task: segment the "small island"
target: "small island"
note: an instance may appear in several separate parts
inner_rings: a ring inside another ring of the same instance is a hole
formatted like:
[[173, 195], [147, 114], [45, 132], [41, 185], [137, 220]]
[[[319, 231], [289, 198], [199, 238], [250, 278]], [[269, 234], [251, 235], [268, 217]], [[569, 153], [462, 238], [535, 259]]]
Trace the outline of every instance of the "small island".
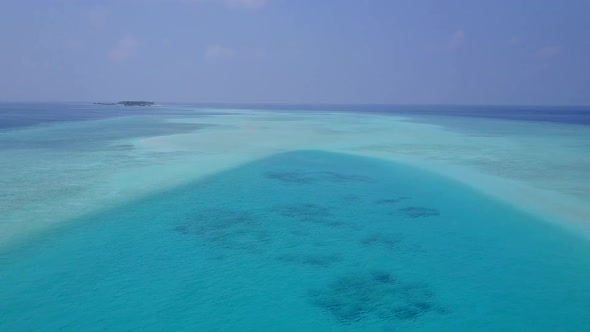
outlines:
[[155, 104], [154, 102], [148, 101], [121, 101], [116, 104], [127, 106], [151, 106]]
[[108, 103], [100, 102], [96, 102], [93, 104], [100, 105], [115, 105], [134, 106], [151, 106], [155, 104], [155, 102], [147, 101], [120, 101], [116, 103]]

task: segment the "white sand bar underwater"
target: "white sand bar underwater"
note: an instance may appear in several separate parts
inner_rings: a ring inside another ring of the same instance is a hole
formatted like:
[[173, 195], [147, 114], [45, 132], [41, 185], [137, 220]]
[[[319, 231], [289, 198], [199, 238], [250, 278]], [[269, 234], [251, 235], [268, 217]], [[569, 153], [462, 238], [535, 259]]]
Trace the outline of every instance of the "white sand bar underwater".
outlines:
[[[77, 217], [119, 205], [149, 194], [170, 188], [214, 174], [275, 153], [297, 150], [319, 150], [369, 156], [408, 164], [450, 177], [488, 194], [584, 236], [590, 236], [590, 167], [590, 127], [578, 125], [485, 119], [448, 118], [443, 119], [346, 112], [272, 111], [225, 109], [207, 109], [175, 106], [162, 108], [183, 111], [182, 116], [175, 112], [84, 121], [59, 123], [0, 132], [0, 141], [13, 142], [0, 150], [0, 165], [4, 171], [0, 175], [0, 244], [8, 244]], [[152, 125], [179, 126], [179, 132], [133, 134], [134, 128], [141, 126], [148, 118]], [[67, 144], [86, 139], [102, 144], [84, 144], [74, 149]], [[128, 128], [129, 135], [109, 134], [113, 127]], [[68, 147], [42, 146], [47, 141], [55, 142], [57, 137]], [[102, 132], [101, 138], [83, 138], [86, 132]], [[468, 130], [477, 126], [477, 134]], [[187, 130], [192, 125], [199, 129]]]

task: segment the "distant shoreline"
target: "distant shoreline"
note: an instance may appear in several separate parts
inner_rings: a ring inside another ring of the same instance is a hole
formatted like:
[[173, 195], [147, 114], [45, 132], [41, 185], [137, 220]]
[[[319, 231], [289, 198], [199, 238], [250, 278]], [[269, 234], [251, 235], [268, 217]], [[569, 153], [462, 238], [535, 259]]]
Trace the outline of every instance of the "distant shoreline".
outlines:
[[120, 101], [116, 103], [113, 103], [95, 102], [92, 104], [99, 105], [115, 105], [134, 106], [151, 106], [155, 104], [155, 102], [149, 101]]

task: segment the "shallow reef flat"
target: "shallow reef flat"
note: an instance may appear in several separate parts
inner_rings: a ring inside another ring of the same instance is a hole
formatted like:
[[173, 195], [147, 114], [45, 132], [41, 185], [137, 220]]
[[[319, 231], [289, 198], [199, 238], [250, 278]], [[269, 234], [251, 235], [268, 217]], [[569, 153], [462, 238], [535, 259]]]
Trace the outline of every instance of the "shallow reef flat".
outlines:
[[588, 243], [553, 225], [449, 179], [415, 168], [378, 159], [309, 150], [271, 155], [216, 174], [72, 220], [32, 239], [4, 248], [0, 253], [1, 331], [138, 330], [209, 330], [370, 331], [468, 331], [485, 330], [508, 331], [588, 331], [587, 309], [590, 304], [590, 250]]
[[[407, 164], [449, 177], [534, 214], [546, 221], [558, 224], [583, 237], [590, 239], [590, 208], [586, 203], [590, 198], [590, 182], [583, 180], [589, 177], [590, 163], [590, 126], [545, 122], [536, 122], [445, 116], [421, 116], [407, 112], [401, 115], [365, 113], [360, 106], [357, 112], [302, 112], [295, 110], [280, 112], [252, 110], [227, 110], [232, 116], [209, 117], [205, 119], [179, 118], [169, 120], [175, 123], [193, 123], [224, 124], [217, 130], [209, 130], [192, 133], [146, 138], [134, 142], [135, 149], [161, 152], [188, 151], [220, 156], [228, 153], [263, 157], [278, 152], [306, 149], [311, 149], [373, 157]], [[299, 174], [303, 177], [298, 179], [287, 173], [272, 173], [268, 176], [282, 177], [286, 181], [314, 181], [322, 174]]]
[[[187, 184], [274, 154], [298, 150], [317, 150], [373, 157], [418, 167], [456, 180], [536, 215], [542, 220], [567, 228], [574, 234], [590, 239], [590, 208], [587, 203], [590, 198], [590, 179], [589, 127], [570, 124], [448, 117], [424, 117], [407, 114], [400, 116], [357, 112], [303, 111], [270, 111], [235, 109], [210, 109], [187, 106], [161, 106], [126, 110], [126, 114], [102, 114], [108, 107], [100, 105], [101, 118], [76, 121], [75, 115], [93, 113], [81, 106], [53, 105], [53, 109], [62, 111], [63, 120], [0, 131], [0, 209], [0, 247], [22, 241], [74, 219], [134, 201], [139, 198]], [[331, 169], [303, 172], [290, 169], [272, 169], [264, 176], [295, 184], [311, 183], [370, 182], [366, 175], [334, 173]], [[364, 201], [359, 195], [347, 194], [350, 203]]]

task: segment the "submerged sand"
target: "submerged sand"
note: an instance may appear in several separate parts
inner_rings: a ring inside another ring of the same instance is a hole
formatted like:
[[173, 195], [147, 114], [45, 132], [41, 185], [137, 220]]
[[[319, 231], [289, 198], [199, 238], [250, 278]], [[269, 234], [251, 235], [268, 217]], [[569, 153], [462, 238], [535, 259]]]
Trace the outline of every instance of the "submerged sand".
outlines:
[[[413, 122], [401, 117], [348, 113], [310, 112], [274, 112], [247, 110], [205, 110], [209, 113], [220, 112], [206, 117], [171, 117], [161, 119], [167, 123], [212, 125], [190, 133], [118, 139], [111, 142], [112, 149], [79, 153], [49, 154], [42, 160], [31, 151], [5, 152], [0, 160], [14, 172], [0, 177], [0, 194], [6, 198], [0, 220], [0, 244], [10, 243], [68, 220], [127, 202], [142, 196], [192, 181], [277, 153], [295, 150], [320, 150], [374, 157], [413, 165], [460, 181], [478, 190], [585, 236], [590, 236], [590, 209], [585, 202], [590, 201], [590, 179], [590, 174], [589, 130], [582, 126], [487, 120], [479, 120], [502, 129], [502, 135], [475, 135], [442, 125]], [[204, 110], [194, 109], [196, 115]], [[61, 128], [54, 128], [57, 134]]]
[[[567, 228], [590, 235], [590, 206], [584, 203], [590, 200], [590, 183], [579, 183], [586, 180], [568, 172], [568, 168], [587, 165], [590, 160], [582, 160], [588, 147], [584, 144], [590, 136], [590, 131], [583, 127], [559, 124], [536, 124], [491, 120], [479, 120], [494, 122], [508, 130], [506, 136], [472, 136], [438, 125], [413, 122], [406, 118], [380, 115], [330, 113], [294, 115], [250, 111], [223, 123], [229, 126], [223, 130], [207, 131], [142, 139], [134, 143], [137, 148], [158, 151], [190, 151], [209, 154], [246, 154], [224, 165], [231, 167], [249, 159], [245, 156], [256, 158], [279, 152], [302, 149], [312, 149], [374, 157], [404, 163], [452, 178], [494, 197], [532, 213], [545, 220], [556, 222]], [[173, 121], [195, 121], [190, 119], [178, 119]], [[548, 131], [552, 132], [551, 137], [544, 137]], [[510, 136], [510, 125], [514, 133]], [[576, 130], [581, 133], [572, 136]]]

